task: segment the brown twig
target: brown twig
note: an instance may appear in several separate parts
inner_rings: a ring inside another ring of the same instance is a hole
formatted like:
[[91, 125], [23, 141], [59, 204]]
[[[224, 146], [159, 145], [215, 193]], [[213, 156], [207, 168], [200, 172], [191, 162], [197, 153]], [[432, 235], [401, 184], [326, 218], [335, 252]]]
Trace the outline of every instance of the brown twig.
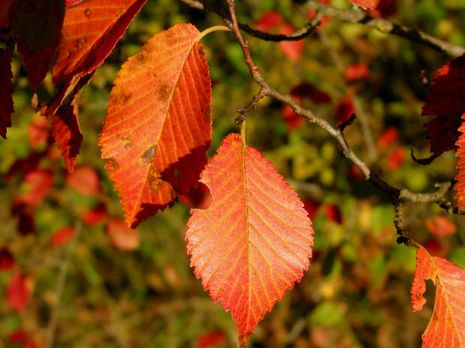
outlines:
[[[282, 34], [273, 34], [261, 31], [254, 28], [247, 24], [242, 23], [238, 23], [239, 28], [251, 35], [262, 40], [275, 42], [288, 41], [297, 41], [305, 38], [314, 33], [320, 22], [321, 16], [316, 16], [315, 18], [304, 26], [293, 33], [288, 35]], [[194, 9], [202, 10], [214, 13], [226, 20], [230, 20], [230, 16], [219, 8], [208, 3], [198, 0], [178, 0]]]
[[432, 36], [416, 29], [394, 23], [386, 19], [372, 17], [368, 13], [358, 10], [344, 9], [336, 8], [330, 5], [324, 4], [314, 0], [308, 0], [305, 7], [316, 11], [322, 15], [342, 21], [360, 24], [375, 28], [383, 33], [395, 35], [406, 39], [412, 42], [428, 46], [436, 50], [447, 54], [452, 57], [457, 57], [465, 53], [465, 48], [461, 46], [455, 45]]

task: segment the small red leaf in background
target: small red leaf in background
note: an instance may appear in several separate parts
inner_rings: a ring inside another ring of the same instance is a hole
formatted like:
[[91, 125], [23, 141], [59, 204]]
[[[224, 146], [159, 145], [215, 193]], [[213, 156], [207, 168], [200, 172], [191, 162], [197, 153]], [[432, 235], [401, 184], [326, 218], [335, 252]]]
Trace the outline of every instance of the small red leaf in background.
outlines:
[[334, 222], [338, 224], [342, 224], [343, 219], [341, 210], [340, 209], [336, 204], [331, 203], [326, 205], [324, 213], [327, 220]]
[[214, 332], [210, 332], [206, 333], [199, 338], [197, 342], [197, 348], [213, 348], [221, 344], [226, 342], [226, 336], [223, 332], [219, 331], [212, 331]]
[[76, 5], [83, 1], [86, 1], [84, 0], [65, 0], [65, 4], [67, 8], [68, 7]]
[[444, 248], [441, 242], [436, 239], [432, 238], [422, 243], [423, 247], [427, 250], [429, 254], [436, 256], [441, 256], [444, 252]]
[[453, 150], [460, 133], [458, 129], [461, 123], [461, 118], [465, 111], [465, 54], [460, 57], [450, 61], [439, 69], [430, 88], [422, 111], [422, 115], [427, 116], [433, 116], [426, 126], [429, 137], [431, 141], [431, 152], [437, 156], [446, 151]]
[[15, 273], [10, 280], [8, 285], [7, 294], [8, 305], [16, 312], [22, 312], [25, 308], [28, 302], [30, 294], [29, 290], [26, 283], [26, 277], [19, 273]]
[[383, 131], [380, 135], [377, 143], [379, 147], [383, 150], [384, 150], [397, 142], [399, 137], [399, 131], [395, 128], [388, 128], [384, 130]]
[[289, 131], [292, 131], [296, 129], [304, 123], [304, 118], [296, 113], [289, 105], [285, 104], [282, 108], [282, 116], [288, 127]]
[[105, 221], [108, 217], [108, 216], [105, 204], [101, 203], [94, 208], [84, 213], [81, 217], [81, 218], [85, 224], [92, 226], [98, 224]]
[[13, 200], [11, 211], [13, 216], [17, 217], [17, 226], [16, 230], [22, 235], [24, 236], [34, 232], [35, 230], [35, 222], [34, 217], [32, 211], [32, 207], [21, 201], [22, 199], [18, 198]]
[[100, 187], [99, 185], [100, 181], [97, 173], [92, 167], [88, 166], [79, 166], [71, 173], [66, 176], [66, 182], [68, 186], [77, 192], [83, 195], [98, 195], [100, 192]]
[[339, 126], [343, 124], [351, 118], [355, 113], [355, 107], [351, 97], [343, 97], [339, 102], [336, 110], [336, 114], [335, 117], [337, 125]]
[[[299, 105], [303, 104], [304, 100], [308, 100], [318, 105], [321, 104], [327, 104], [331, 103], [331, 98], [328, 94], [309, 83], [304, 82], [292, 88], [290, 95]], [[282, 108], [282, 115], [284, 120], [287, 124], [290, 131], [294, 130], [304, 123], [304, 118], [296, 113], [289, 105], [285, 104]]]
[[439, 257], [433, 257], [423, 248], [419, 248], [417, 252], [417, 262], [415, 274], [411, 290], [411, 295], [412, 311], [416, 312], [422, 309], [427, 300], [423, 296], [426, 289], [425, 281], [428, 279], [432, 280], [436, 287], [436, 291], [434, 309], [429, 323], [425, 331], [422, 336], [423, 343], [423, 347], [435, 347], [460, 348], [464, 346], [465, 340], [465, 309], [464, 305], [465, 291], [465, 271], [457, 267], [447, 260]]
[[275, 11], [269, 11], [265, 13], [264, 13], [257, 23], [255, 23], [255, 25], [259, 30], [264, 31], [270, 31], [281, 25], [281, 24], [283, 20], [282, 16], [277, 12]]
[[11, 116], [14, 111], [13, 100], [12, 96], [13, 92], [12, 76], [11, 67], [12, 52], [12, 48], [0, 48], [0, 135], [6, 139], [7, 127], [11, 127]]
[[192, 209], [186, 234], [187, 249], [196, 276], [202, 280], [202, 284], [215, 302], [220, 301], [224, 308], [231, 313], [237, 324], [240, 342], [250, 335], [265, 313], [271, 310], [275, 302], [282, 298], [286, 291], [302, 278], [304, 272], [309, 266], [313, 242], [313, 228], [302, 203], [295, 192], [265, 158], [255, 149], [244, 145], [240, 135], [233, 133], [224, 139], [216, 154], [205, 168], [201, 175], [201, 180], [209, 189], [213, 200], [207, 209]]
[[39, 85], [45, 76], [49, 68], [58, 46], [63, 24], [64, 12], [64, 0], [22, 0], [16, 2], [16, 14], [14, 24], [14, 30], [17, 42], [17, 48], [20, 54], [28, 76], [29, 82], [34, 89]]
[[[302, 54], [304, 47], [304, 41], [302, 40], [292, 41], [283, 41], [279, 42], [279, 46], [284, 55], [290, 60], [294, 62], [298, 60]], [[296, 30], [290, 23], [284, 22], [280, 28], [280, 34], [287, 35], [293, 34]]]
[[360, 169], [356, 166], [352, 164], [349, 168], [348, 173], [349, 178], [353, 181], [356, 182], [362, 182], [366, 180], [364, 175]]
[[4, 247], [0, 250], [0, 271], [10, 270], [10, 269], [14, 268], [15, 264], [15, 260], [13, 255], [12, 254], [9, 249], [8, 249]]
[[200, 172], [207, 160], [205, 152], [209, 148], [211, 139], [211, 82], [207, 63], [201, 45], [198, 41], [200, 34], [196, 28], [190, 24], [178, 24], [168, 30], [154, 35], [137, 54], [131, 57], [123, 64], [111, 93], [107, 114], [99, 141], [103, 158], [107, 160], [106, 167], [122, 202], [128, 226], [135, 227], [143, 220], [169, 205], [176, 197], [177, 192], [186, 193], [197, 184]]
[[406, 155], [405, 154], [405, 150], [404, 148], [399, 146], [394, 149], [389, 155], [387, 159], [387, 164], [390, 169], [395, 170], [399, 168], [404, 164]]
[[26, 174], [23, 184], [21, 186], [21, 190], [20, 201], [30, 206], [35, 206], [39, 205], [47, 194], [53, 184], [54, 179], [53, 172], [48, 169], [35, 169]]
[[45, 144], [45, 143], [49, 137], [50, 133], [50, 128], [48, 120], [44, 117], [39, 115], [35, 115], [29, 124], [28, 129], [29, 139], [29, 143], [32, 148], [35, 148]]
[[139, 247], [140, 243], [140, 235], [136, 230], [128, 228], [125, 223], [121, 220], [115, 219], [110, 219], [107, 224], [107, 232], [113, 245], [119, 249], [125, 251], [130, 251], [135, 250]]
[[366, 79], [370, 76], [370, 71], [367, 65], [365, 64], [359, 63], [361, 64], [353, 64], [347, 67], [347, 68], [344, 73], [344, 75], [346, 82], [353, 82]]
[[425, 223], [427, 228], [433, 235], [440, 236], [446, 236], [455, 234], [457, 230], [457, 226], [452, 222], [446, 216], [442, 215], [435, 215], [435, 216], [428, 218]]
[[350, 0], [353, 4], [361, 7], [369, 11], [373, 15], [377, 17], [385, 17], [395, 15], [397, 11], [397, 4], [396, 0]]
[[10, 334], [8, 339], [11, 343], [20, 344], [21, 344], [23, 348], [39, 348], [38, 344], [30, 338], [29, 334], [24, 330], [22, 329], [18, 329], [16, 330]]
[[66, 244], [71, 240], [77, 230], [73, 227], [68, 226], [59, 229], [52, 234], [51, 241], [52, 246], [57, 247], [59, 247]]
[[[460, 126], [459, 131], [461, 133], [459, 138], [456, 143], [457, 148], [456, 155], [457, 159], [458, 159], [456, 164], [457, 172], [455, 179], [457, 183], [454, 188], [455, 192], [455, 197], [458, 209], [465, 210], [465, 122], [464, 120]], [[461, 116], [465, 120], [465, 115], [465, 114]]]
[[321, 205], [321, 202], [313, 200], [314, 199], [306, 199], [303, 201], [304, 207], [304, 208], [307, 212], [310, 219], [312, 220], [316, 215]]

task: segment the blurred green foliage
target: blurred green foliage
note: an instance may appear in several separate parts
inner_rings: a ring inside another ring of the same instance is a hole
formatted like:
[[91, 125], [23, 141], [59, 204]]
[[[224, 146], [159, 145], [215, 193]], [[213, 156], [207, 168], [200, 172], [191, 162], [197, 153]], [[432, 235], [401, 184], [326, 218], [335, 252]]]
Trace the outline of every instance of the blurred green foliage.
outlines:
[[[291, 133], [282, 117], [282, 105], [270, 99], [263, 99], [256, 110], [247, 116], [247, 142], [260, 150], [293, 185], [303, 200], [310, 200], [319, 206], [314, 218], [315, 246], [312, 264], [301, 283], [286, 295], [258, 327], [252, 339], [252, 347], [418, 347], [433, 303], [428, 301], [428, 309], [414, 315], [410, 312], [409, 291], [415, 265], [415, 249], [396, 245], [392, 207], [387, 198], [354, 175], [335, 142], [323, 131], [306, 122]], [[56, 347], [88, 348], [93, 347], [195, 347], [203, 333], [223, 331], [227, 338], [221, 346], [231, 347], [236, 344], [234, 323], [218, 304], [212, 302], [190, 269], [183, 237], [189, 210], [178, 203], [140, 226], [141, 243], [138, 250], [131, 252], [118, 251], [111, 244], [101, 224], [93, 227], [82, 224], [71, 258], [57, 325]], [[371, 159], [360, 121], [356, 120], [345, 132], [348, 141], [357, 153], [393, 185], [421, 192], [434, 190], [433, 183], [450, 180], [456, 171], [453, 153], [446, 153], [429, 166], [421, 166], [409, 159], [409, 146], [413, 147], [417, 156], [428, 157], [429, 146], [423, 126], [427, 119], [419, 115], [428, 88], [422, 82], [422, 73], [430, 78], [436, 69], [447, 61], [447, 57], [435, 51], [360, 25], [330, 21], [322, 30], [306, 39], [302, 56], [296, 63], [286, 59], [278, 44], [248, 37], [252, 53], [269, 84], [285, 94], [302, 82], [310, 83], [330, 95], [334, 102], [330, 105], [304, 104], [335, 125], [335, 104], [350, 93], [356, 102], [356, 113], [365, 118], [375, 143], [375, 157]], [[38, 343], [43, 341], [56, 300], [57, 275], [69, 247], [53, 248], [50, 243], [51, 234], [63, 225], [76, 225], [82, 213], [96, 204], [96, 198], [84, 196], [67, 187], [62, 162], [46, 159], [39, 166], [54, 169], [54, 186], [43, 203], [34, 210], [36, 232], [26, 236], [18, 235], [16, 218], [10, 213], [12, 199], [21, 187], [21, 176], [6, 180], [6, 173], [16, 160], [27, 158], [30, 153], [28, 126], [33, 117], [30, 101], [33, 93], [16, 58], [13, 66], [15, 89], [14, 100], [16, 110], [7, 140], [0, 143], [0, 222], [0, 246], [7, 246], [15, 255], [19, 269], [28, 276], [32, 293], [27, 309], [21, 314], [14, 314], [4, 300], [0, 302], [0, 347], [10, 347], [7, 336], [18, 327], [24, 327]], [[217, 15], [193, 10], [178, 1], [149, 1], [105, 64], [100, 67], [89, 86], [84, 89], [80, 104], [80, 120], [85, 140], [77, 162], [97, 169], [110, 214], [121, 216], [121, 206], [104, 169], [97, 143], [112, 83], [122, 63], [152, 35], [179, 22], [193, 22], [200, 30], [223, 23]], [[204, 44], [214, 83], [213, 110], [214, 123], [212, 155], [226, 133], [238, 131], [234, 123], [236, 108], [247, 104], [258, 89], [251, 81], [239, 47], [230, 34], [219, 31], [204, 38]], [[423, 30], [442, 39], [465, 46], [465, 3], [460, 0], [398, 0], [399, 12], [392, 20]], [[425, 227], [425, 219], [442, 211], [432, 204], [406, 206], [406, 227], [418, 241], [440, 244], [437, 254], [465, 267], [464, 220], [455, 216], [450, 218], [458, 227], [458, 234], [446, 237], [433, 237]], [[265, 11], [276, 11], [297, 28], [305, 24], [307, 11], [298, 0], [243, 0], [237, 5], [241, 22], [256, 23]], [[406, 155], [395, 169], [388, 164], [392, 148], [378, 147], [378, 138], [386, 128], [396, 128], [400, 136], [393, 146], [401, 148]], [[348, 85], [341, 70], [358, 63], [369, 66], [370, 77], [354, 85]], [[38, 92], [41, 103], [51, 97], [53, 91], [49, 77]], [[341, 222], [328, 220], [328, 207], [333, 203], [341, 210]], [[0, 296], [5, 299], [7, 284], [12, 274], [0, 271]], [[334, 0], [333, 5], [350, 8], [347, 0]]]

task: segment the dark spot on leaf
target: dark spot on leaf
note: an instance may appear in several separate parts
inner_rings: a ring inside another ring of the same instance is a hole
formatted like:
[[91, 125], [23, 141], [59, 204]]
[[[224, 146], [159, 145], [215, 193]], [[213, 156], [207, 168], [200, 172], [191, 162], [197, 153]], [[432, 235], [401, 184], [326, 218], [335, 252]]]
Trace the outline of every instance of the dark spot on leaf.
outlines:
[[170, 86], [166, 84], [162, 84], [158, 92], [158, 100], [161, 102], [165, 103], [168, 99], [170, 95], [171, 90]]
[[88, 8], [84, 10], [84, 15], [89, 18], [92, 16], [92, 10]]
[[117, 170], [119, 167], [119, 163], [118, 165], [117, 161], [112, 158], [108, 158], [106, 162], [107, 166], [108, 169], [111, 170]]
[[85, 37], [82, 37], [76, 40], [76, 47], [79, 51], [81, 49], [86, 45], [87, 41]]
[[128, 148], [132, 147], [132, 144], [129, 138], [129, 136], [124, 136], [120, 134], [117, 134], [117, 138], [122, 142], [125, 149], [130, 149]]
[[146, 53], [142, 50], [135, 56], [136, 61], [140, 64], [144, 63], [147, 59]]
[[157, 148], [157, 146], [155, 145], [153, 145], [147, 149], [143, 154], [141, 157], [142, 162], [145, 164], [149, 164], [151, 163]]

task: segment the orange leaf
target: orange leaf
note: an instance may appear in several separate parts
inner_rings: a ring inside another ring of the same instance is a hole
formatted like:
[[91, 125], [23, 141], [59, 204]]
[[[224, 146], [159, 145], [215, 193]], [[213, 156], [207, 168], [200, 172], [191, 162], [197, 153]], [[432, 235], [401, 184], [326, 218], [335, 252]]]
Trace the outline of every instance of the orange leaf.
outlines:
[[187, 250], [197, 277], [202, 279], [202, 284], [214, 301], [220, 301], [224, 308], [232, 313], [232, 317], [236, 322], [241, 341], [245, 340], [252, 332], [265, 313], [271, 310], [275, 302], [282, 298], [286, 291], [302, 278], [304, 272], [309, 266], [313, 242], [313, 228], [302, 203], [292, 189], [266, 159], [254, 148], [243, 146], [241, 137], [237, 134], [231, 134], [224, 140], [217, 153], [201, 174], [201, 180], [210, 190], [212, 197], [211, 205], [206, 209], [192, 209], [186, 234]]
[[57, 60], [52, 68], [53, 82], [58, 85], [64, 82], [69, 84], [75, 75], [79, 77], [92, 73], [106, 59], [125, 32], [130, 23], [144, 5], [147, 0], [89, 0], [78, 3], [75, 1], [71, 3], [77, 5], [66, 8], [62, 34], [62, 39]]
[[108, 221], [107, 227], [107, 231], [111, 241], [114, 246], [121, 250], [128, 251], [136, 250], [139, 246], [140, 242], [140, 236], [138, 232], [134, 230], [127, 227], [123, 221], [116, 219], [112, 219]]
[[431, 319], [422, 337], [423, 341], [423, 347], [431, 347], [458, 348], [465, 347], [465, 271], [459, 268], [443, 258], [437, 257], [432, 257], [423, 247], [417, 250], [417, 263], [415, 275], [411, 291], [412, 310], [417, 311], [421, 310], [426, 301], [423, 295], [426, 289], [425, 280], [430, 279], [435, 283], [436, 287], [435, 305]]
[[117, 78], [111, 94], [106, 118], [99, 142], [102, 153], [102, 158], [107, 159], [106, 166], [120, 196], [125, 212], [125, 222], [134, 228], [139, 222], [169, 205], [176, 198], [176, 191], [186, 193], [197, 183], [199, 174], [207, 160], [205, 153], [211, 142], [211, 118], [210, 114], [211, 94], [211, 82], [207, 64], [201, 44], [197, 42], [200, 34], [195, 27], [189, 24], [179, 24], [168, 30], [155, 35], [148, 41], [138, 53], [125, 62]]

